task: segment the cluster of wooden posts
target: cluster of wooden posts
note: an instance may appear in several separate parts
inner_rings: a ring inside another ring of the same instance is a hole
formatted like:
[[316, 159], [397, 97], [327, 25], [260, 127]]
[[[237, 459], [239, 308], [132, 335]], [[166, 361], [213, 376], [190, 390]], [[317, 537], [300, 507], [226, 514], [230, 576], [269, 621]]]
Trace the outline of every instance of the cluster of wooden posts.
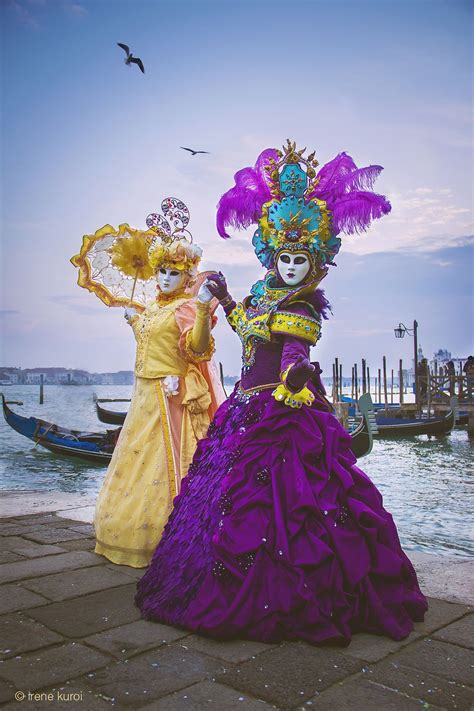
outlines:
[[[405, 410], [413, 410], [424, 407], [442, 410], [448, 406], [450, 397], [456, 395], [460, 404], [473, 405], [472, 392], [469, 391], [467, 377], [463, 372], [460, 363], [458, 373], [449, 371], [446, 366], [439, 366], [435, 360], [433, 370], [427, 366], [425, 371], [414, 376], [413, 381], [415, 385], [415, 402], [405, 403], [404, 395], [408, 390], [408, 385], [402, 359], [399, 360], [399, 366], [397, 372], [392, 368], [388, 372], [386, 355], [382, 357], [382, 367], [376, 370], [376, 374], [372, 375], [366, 360], [362, 358], [361, 367], [356, 363], [352, 366], [350, 396], [356, 403], [361, 394], [370, 393], [374, 402], [382, 404], [386, 407], [394, 404]], [[343, 376], [342, 363], [336, 357], [333, 365], [332, 398], [334, 403], [342, 402], [344, 383], [348, 378]], [[399, 397], [394, 403], [394, 395]], [[347, 391], [343, 394], [349, 395]]]
[[[400, 406], [404, 404], [404, 393], [407, 392], [404, 376], [402, 359], [400, 359], [396, 382], [394, 369], [390, 369], [390, 377], [388, 377], [386, 356], [382, 358], [382, 368], [377, 368], [377, 374], [373, 377], [365, 359], [362, 359], [360, 370], [357, 362], [352, 366], [351, 383], [351, 398], [357, 401], [361, 394], [369, 393], [372, 395], [374, 402], [383, 402], [387, 405], [394, 403], [394, 392], [398, 393]], [[333, 381], [332, 394], [333, 402], [338, 402], [342, 400], [344, 379], [342, 372], [342, 365], [336, 357], [333, 366]]]

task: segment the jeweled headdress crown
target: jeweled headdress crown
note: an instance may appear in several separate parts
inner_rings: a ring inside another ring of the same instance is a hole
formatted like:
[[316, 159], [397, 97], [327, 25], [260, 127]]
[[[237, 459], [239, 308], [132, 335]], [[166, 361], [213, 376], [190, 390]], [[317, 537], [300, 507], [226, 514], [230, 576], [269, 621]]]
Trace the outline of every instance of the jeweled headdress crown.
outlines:
[[220, 198], [217, 211], [217, 230], [222, 237], [229, 238], [226, 229], [229, 225], [240, 230], [256, 223], [258, 227], [253, 237], [253, 244], [258, 258], [264, 267], [272, 269], [281, 251], [306, 251], [310, 256], [313, 267], [313, 276], [322, 278], [339, 250], [341, 242], [337, 235], [343, 231], [349, 234], [366, 230], [372, 221], [391, 211], [390, 202], [383, 196], [372, 192], [373, 183], [382, 170], [381, 166], [375, 165], [359, 168], [348, 154], [342, 152], [316, 172], [318, 164], [314, 152], [304, 158], [305, 149], [298, 150], [295, 143], [288, 140], [283, 150], [267, 149], [260, 154], [254, 166], [241, 169], [234, 175], [235, 185]]
[[314, 152], [304, 159], [304, 149], [297, 151], [295, 143], [288, 140], [282, 151], [276, 151], [278, 158], [270, 158], [265, 168], [272, 200], [263, 203], [261, 216], [258, 222], [259, 226], [254, 235], [253, 242], [258, 258], [264, 266], [269, 267], [275, 264], [280, 253], [284, 251], [296, 252], [303, 251], [309, 254], [313, 268], [313, 275], [322, 277], [326, 270], [326, 265], [331, 263], [340, 246], [340, 240], [332, 234], [330, 226], [330, 215], [325, 202], [315, 197], [309, 197], [314, 191], [319, 181], [314, 170], [318, 164]]

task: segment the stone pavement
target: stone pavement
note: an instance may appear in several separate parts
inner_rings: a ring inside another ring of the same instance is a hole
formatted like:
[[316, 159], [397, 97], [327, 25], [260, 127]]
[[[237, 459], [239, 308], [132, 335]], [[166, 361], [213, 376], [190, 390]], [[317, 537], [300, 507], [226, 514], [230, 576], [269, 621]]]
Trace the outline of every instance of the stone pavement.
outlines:
[[[408, 639], [398, 643], [387, 638], [365, 634], [356, 635], [348, 648], [317, 648], [301, 642], [270, 645], [247, 641], [217, 642], [170, 627], [142, 620], [133, 602], [136, 581], [145, 571], [118, 566], [93, 553], [93, 529], [92, 524], [51, 511], [0, 519], [0, 701], [5, 709], [63, 710], [144, 709], [154, 711], [253, 711], [279, 710], [358, 711], [409, 711], [422, 708], [467, 710], [474, 707], [473, 641], [474, 637], [474, 616], [464, 596], [467, 589], [464, 574], [460, 593], [452, 592], [450, 598], [464, 603], [432, 598], [425, 622], [420, 624]], [[421, 560], [422, 584], [429, 583], [426, 557]], [[434, 578], [442, 575], [443, 559], [438, 558]], [[461, 560], [453, 569], [460, 571], [469, 564]]]

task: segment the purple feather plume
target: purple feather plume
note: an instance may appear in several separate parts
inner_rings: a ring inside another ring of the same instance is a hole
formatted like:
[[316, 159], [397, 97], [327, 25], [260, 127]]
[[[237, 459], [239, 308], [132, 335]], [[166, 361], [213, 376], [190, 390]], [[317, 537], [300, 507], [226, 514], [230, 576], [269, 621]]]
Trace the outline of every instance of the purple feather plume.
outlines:
[[391, 208], [390, 202], [383, 196], [372, 192], [373, 184], [383, 169], [380, 165], [374, 165], [358, 169], [352, 158], [344, 151], [322, 167], [318, 173], [319, 183], [309, 196], [324, 200], [332, 215], [332, 231], [335, 236], [342, 231], [347, 234], [360, 233], [368, 228], [372, 220], [379, 218], [390, 212]]
[[324, 290], [318, 288], [306, 297], [304, 298], [309, 301], [316, 310], [324, 319], [328, 319], [328, 311], [332, 312], [330, 304], [326, 298]]
[[[320, 168], [318, 173], [319, 183], [317, 187], [318, 192], [324, 193], [324, 192], [337, 184], [341, 178], [357, 170], [357, 167], [351, 156], [347, 155], [344, 151]], [[316, 193], [308, 195], [310, 197], [317, 197]]]
[[[332, 231], [335, 236], [342, 231], [348, 234], [359, 233], [366, 230], [372, 221], [390, 212], [391, 208], [390, 202], [383, 196], [372, 192], [373, 185], [383, 168], [377, 165], [358, 168], [351, 156], [343, 151], [322, 167], [318, 173], [319, 183], [307, 197], [315, 197], [326, 202], [328, 208], [332, 215]], [[271, 195], [265, 169], [271, 158], [278, 160], [276, 149], [266, 149], [260, 154], [254, 167], [243, 168], [234, 175], [235, 186], [223, 195], [218, 203], [216, 223], [219, 234], [224, 238], [229, 238], [225, 228], [230, 226], [236, 229], [246, 228], [253, 224], [257, 224], [260, 217], [262, 205], [271, 199]]]
[[368, 228], [372, 220], [379, 218], [390, 212], [391, 208], [390, 202], [382, 195], [365, 191], [353, 191], [342, 196], [335, 201], [332, 206], [329, 200], [327, 205], [332, 214], [332, 231], [336, 236], [341, 231], [347, 234], [351, 234], [363, 232]]
[[265, 172], [265, 168], [271, 158], [278, 160], [276, 149], [265, 149], [259, 156], [254, 167], [246, 167], [237, 172], [234, 177], [235, 186], [225, 193], [218, 202], [216, 222], [218, 232], [222, 238], [230, 238], [226, 231], [226, 227], [230, 226], [236, 229], [246, 228], [257, 223], [261, 215], [261, 208], [264, 203], [271, 199], [271, 195]]

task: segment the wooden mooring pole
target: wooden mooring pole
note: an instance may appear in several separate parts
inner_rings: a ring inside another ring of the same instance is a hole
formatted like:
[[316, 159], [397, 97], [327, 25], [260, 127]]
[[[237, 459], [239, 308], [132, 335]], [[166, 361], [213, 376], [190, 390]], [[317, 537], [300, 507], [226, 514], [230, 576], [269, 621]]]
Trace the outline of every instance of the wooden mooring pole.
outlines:
[[399, 400], [401, 407], [404, 403], [404, 391], [403, 374], [402, 359], [400, 359], [399, 364]]
[[354, 371], [355, 391], [355, 405], [356, 413], [358, 410], [358, 386], [358, 373], [357, 364], [358, 363], [354, 364]]
[[362, 392], [364, 395], [367, 391], [367, 373], [366, 360], [362, 358]]
[[40, 389], [39, 400], [39, 404], [43, 404], [44, 402], [44, 375], [42, 374], [40, 374]]

